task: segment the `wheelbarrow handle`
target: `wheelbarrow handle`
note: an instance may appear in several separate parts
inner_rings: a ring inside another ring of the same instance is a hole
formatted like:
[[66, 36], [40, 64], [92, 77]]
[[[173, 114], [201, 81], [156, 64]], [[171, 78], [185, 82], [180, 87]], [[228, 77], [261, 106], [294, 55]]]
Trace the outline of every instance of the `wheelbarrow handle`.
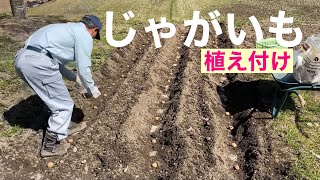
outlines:
[[298, 97], [301, 105], [301, 108], [304, 108], [306, 104], [306, 102], [302, 96], [301, 94], [297, 94]]

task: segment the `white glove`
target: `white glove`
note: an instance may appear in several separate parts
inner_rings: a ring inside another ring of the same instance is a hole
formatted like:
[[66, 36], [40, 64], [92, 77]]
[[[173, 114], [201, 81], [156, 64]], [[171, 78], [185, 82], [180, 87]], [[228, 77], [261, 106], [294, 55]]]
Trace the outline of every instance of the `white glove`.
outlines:
[[95, 87], [94, 85], [93, 91], [92, 89], [91, 93], [94, 98], [98, 98], [101, 94], [101, 93], [96, 85]]
[[[79, 76], [77, 74], [76, 79], [76, 83], [78, 84], [80, 93], [81, 94], [86, 98], [90, 97], [90, 93], [89, 95], [87, 91], [84, 87], [81, 81]], [[101, 95], [101, 93], [98, 88], [97, 86], [94, 86], [92, 91], [91, 92], [92, 97], [97, 98]]]

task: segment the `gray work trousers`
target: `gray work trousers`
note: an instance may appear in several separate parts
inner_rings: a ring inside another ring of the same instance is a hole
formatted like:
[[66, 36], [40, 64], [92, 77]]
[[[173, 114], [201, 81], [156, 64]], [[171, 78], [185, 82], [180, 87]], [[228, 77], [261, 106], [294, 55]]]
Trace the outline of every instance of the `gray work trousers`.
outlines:
[[15, 66], [16, 70], [19, 75], [34, 91], [42, 100], [48, 107], [52, 112], [50, 117], [49, 117], [47, 130], [58, 134], [58, 140], [61, 140], [67, 137], [67, 130], [69, 126], [71, 119], [74, 103], [63, 81], [62, 76], [59, 70], [59, 63], [55, 60], [48, 57], [45, 54], [36, 52], [31, 50], [21, 49], [16, 56]]

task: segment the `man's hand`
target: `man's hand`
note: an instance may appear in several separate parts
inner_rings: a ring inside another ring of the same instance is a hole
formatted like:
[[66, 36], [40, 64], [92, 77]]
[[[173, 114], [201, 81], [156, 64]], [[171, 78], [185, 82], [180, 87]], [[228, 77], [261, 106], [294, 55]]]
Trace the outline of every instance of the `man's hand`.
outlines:
[[89, 97], [98, 98], [101, 94], [101, 93], [98, 88], [99, 87], [95, 86], [94, 87], [91, 93], [88, 93], [86, 89], [84, 87], [81, 81], [79, 76], [77, 74], [76, 78], [76, 82], [78, 85], [79, 87], [79, 89], [80, 95], [81, 93], [84, 98], [91, 98]]
[[98, 88], [99, 87], [95, 86], [92, 91], [93, 92], [89, 93], [86, 91], [82, 93], [80, 94], [82, 94], [84, 98], [89, 98], [93, 97], [94, 98], [98, 98], [101, 94], [101, 93]]

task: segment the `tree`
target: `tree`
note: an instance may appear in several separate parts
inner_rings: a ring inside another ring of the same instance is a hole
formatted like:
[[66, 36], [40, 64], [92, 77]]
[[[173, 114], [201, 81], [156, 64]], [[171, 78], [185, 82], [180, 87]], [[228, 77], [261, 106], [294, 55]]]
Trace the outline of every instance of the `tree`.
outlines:
[[25, 0], [10, 0], [11, 10], [14, 18], [21, 19], [25, 19], [26, 17], [26, 7], [24, 1]]

